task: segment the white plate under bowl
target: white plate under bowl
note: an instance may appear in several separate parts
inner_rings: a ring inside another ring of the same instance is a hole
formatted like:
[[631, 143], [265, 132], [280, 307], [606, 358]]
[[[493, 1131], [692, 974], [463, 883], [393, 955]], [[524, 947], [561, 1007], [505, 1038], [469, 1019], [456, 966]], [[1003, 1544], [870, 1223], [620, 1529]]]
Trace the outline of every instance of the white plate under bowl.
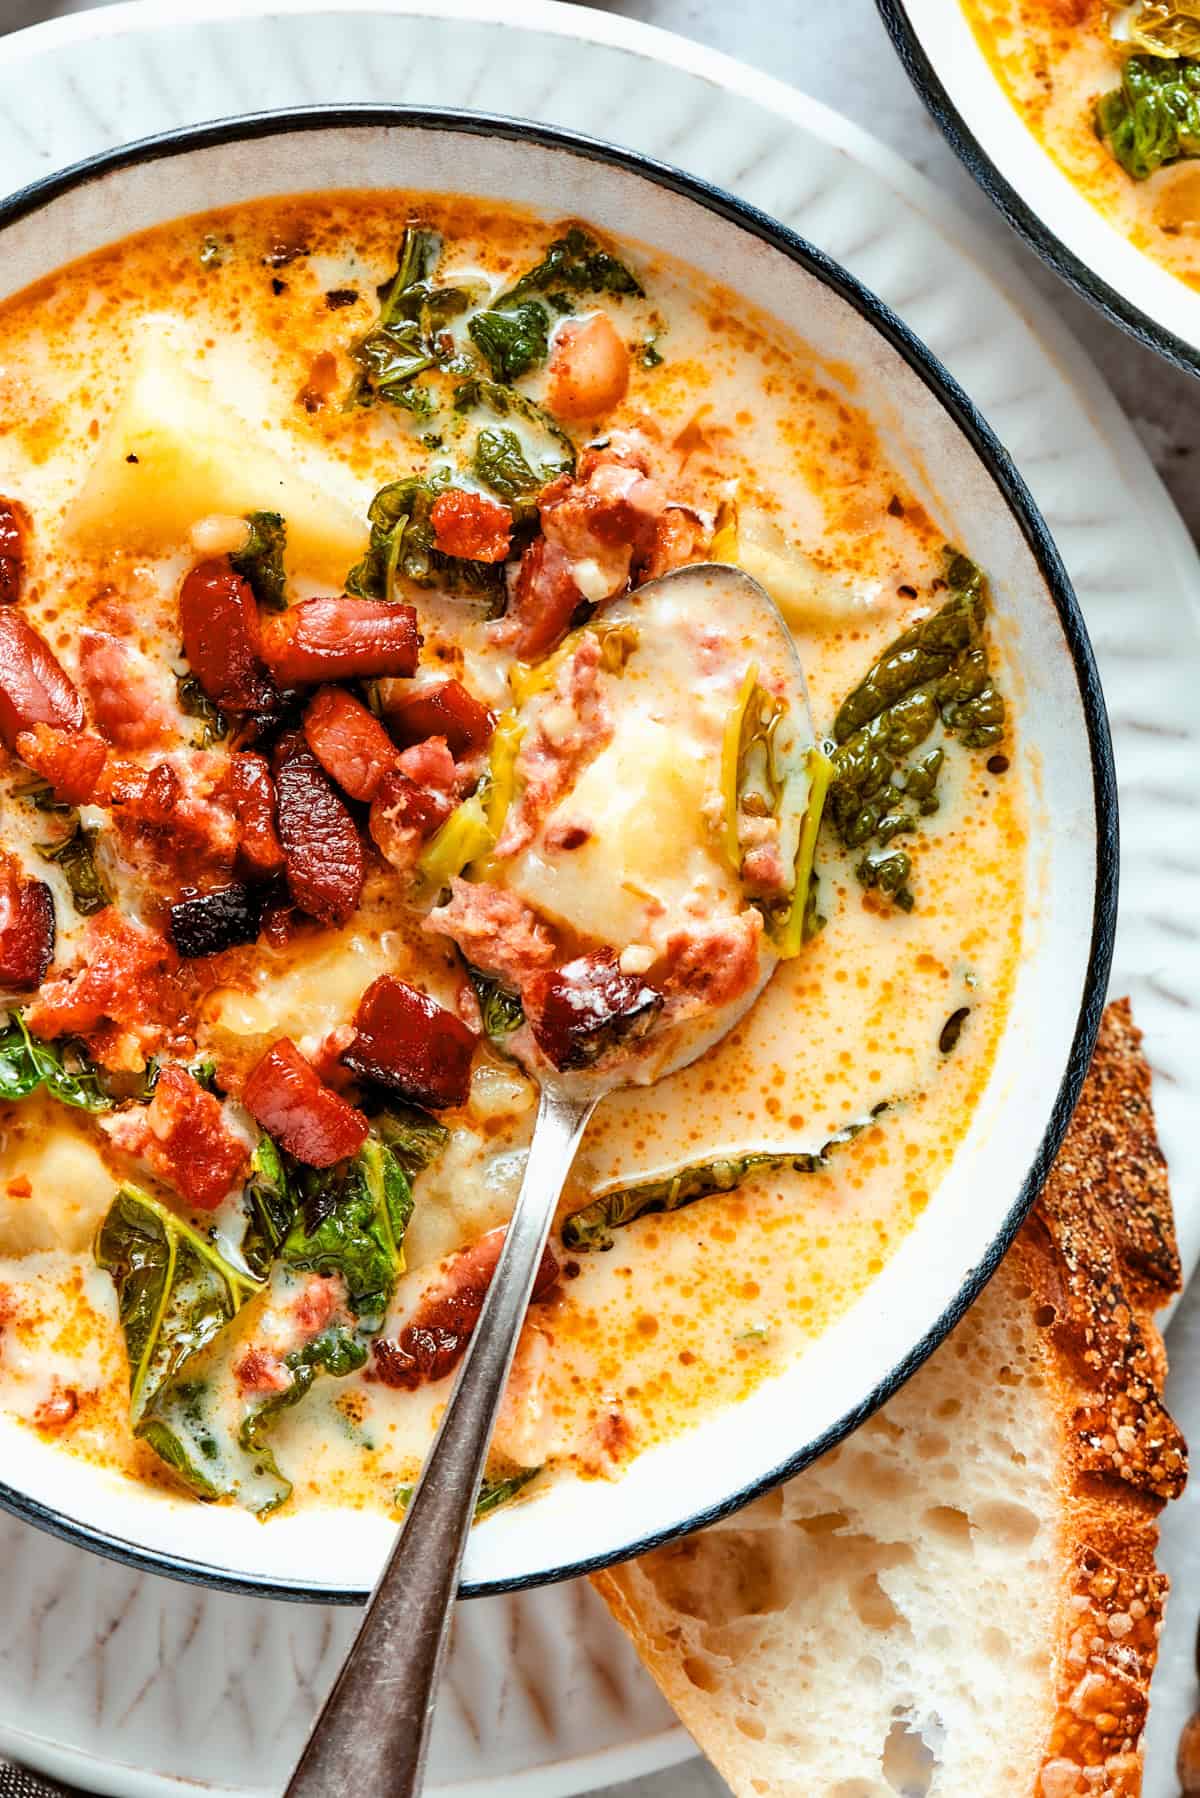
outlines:
[[[1031, 484], [1068, 565], [1092, 632], [1111, 712], [1124, 817], [1121, 912], [1112, 990], [1132, 993], [1154, 1071], [1157, 1104], [1187, 1267], [1200, 1250], [1200, 1167], [1194, 1155], [1194, 1121], [1200, 1102], [1200, 852], [1192, 828], [1200, 736], [1193, 695], [1200, 690], [1199, 566], [1183, 527], [1130, 427], [1055, 315], [1004, 255], [937, 190], [855, 126], [773, 79], [695, 44], [594, 9], [525, 0], [517, 27], [507, 0], [324, 0], [209, 0], [203, 20], [172, 5], [118, 5], [0, 41], [0, 172], [13, 186], [138, 134], [213, 118], [235, 103], [279, 107], [321, 100], [431, 102], [501, 108], [604, 135], [680, 163], [754, 201], [829, 251], [903, 314], [982, 404]], [[250, 1601], [136, 1573], [0, 1516], [0, 1750], [115, 1798], [179, 1798], [198, 1791], [247, 1798], [277, 1795], [353, 1624], [345, 1611]], [[620, 1633], [584, 1586], [570, 1585], [475, 1602], [460, 1613], [435, 1731], [430, 1790], [440, 1798], [559, 1798], [648, 1771], [690, 1751]], [[1147, 1775], [1147, 1798], [1174, 1798], [1167, 1758]], [[1173, 1606], [1166, 1630], [1188, 1635], [1186, 1608]]]
[[911, 80], [952, 148], [1007, 220], [1051, 267], [1111, 319], [1153, 349], [1192, 373], [1200, 373], [1200, 294], [1127, 239], [1072, 182], [1025, 123], [996, 76], [970, 26], [960, 0], [877, 0], [880, 12]]
[[[562, 1477], [534, 1502], [501, 1513], [472, 1532], [464, 1580], [474, 1593], [508, 1589], [582, 1573], [720, 1516], [832, 1446], [911, 1374], [980, 1289], [1034, 1197], [1072, 1109], [1104, 999], [1116, 919], [1117, 819], [1108, 725], [1086, 631], [1056, 550], [1017, 472], [979, 414], [899, 320], [820, 252], [735, 200], [661, 165], [539, 126], [471, 113], [321, 108], [232, 120], [119, 150], [26, 190], [0, 206], [0, 280], [11, 293], [48, 274], [64, 260], [180, 215], [276, 193], [345, 188], [461, 191], [540, 210], [548, 220], [581, 215], [604, 232], [674, 254], [791, 327], [856, 398], [924, 506], [987, 571], [1017, 673], [1009, 683], [1029, 825], [1026, 923], [1012, 1000], [989, 1079], [949, 1170], [889, 1264], [826, 1334], [748, 1397], [642, 1454], [613, 1482]], [[10, 1419], [0, 1419], [0, 1501], [22, 1516], [142, 1566], [235, 1589], [322, 1600], [362, 1599], [373, 1585], [395, 1532], [386, 1515], [360, 1512], [346, 1529], [333, 1509], [313, 1508], [262, 1522], [236, 1507], [200, 1507], [72, 1458]]]

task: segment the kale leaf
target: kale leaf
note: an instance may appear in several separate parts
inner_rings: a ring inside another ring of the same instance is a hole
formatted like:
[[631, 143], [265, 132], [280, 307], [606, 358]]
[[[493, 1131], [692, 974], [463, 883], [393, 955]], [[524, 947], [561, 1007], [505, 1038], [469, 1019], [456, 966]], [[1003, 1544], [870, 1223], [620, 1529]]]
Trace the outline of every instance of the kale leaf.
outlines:
[[251, 1159], [248, 1179], [243, 1192], [243, 1208], [246, 1222], [240, 1248], [243, 1259], [255, 1278], [264, 1279], [283, 1246], [295, 1220], [297, 1197], [285, 1160], [271, 1137], [264, 1134], [259, 1140]]
[[348, 1306], [368, 1334], [380, 1328], [399, 1272], [404, 1269], [403, 1240], [413, 1208], [412, 1187], [400, 1161], [382, 1141], [372, 1135], [354, 1158], [325, 1171], [298, 1167], [295, 1181], [299, 1202], [297, 1213], [281, 1249], [281, 1260], [292, 1269], [341, 1276], [346, 1285]]
[[478, 1000], [484, 1030], [491, 1041], [502, 1047], [509, 1036], [526, 1021], [520, 998], [496, 979], [467, 962], [467, 970]]
[[754, 1173], [783, 1168], [806, 1174], [826, 1168], [830, 1152], [854, 1139], [888, 1108], [886, 1101], [874, 1107], [869, 1115], [836, 1131], [818, 1151], [758, 1151], [735, 1156], [721, 1156], [707, 1162], [688, 1164], [668, 1174], [602, 1193], [564, 1221], [561, 1234], [564, 1247], [578, 1251], [607, 1250], [614, 1246], [614, 1231], [650, 1213], [675, 1211], [709, 1196], [734, 1190]]
[[[574, 473], [576, 457], [574, 442], [556, 419], [526, 395], [506, 385], [475, 375], [462, 381], [455, 391], [454, 408], [461, 414], [482, 410], [501, 420], [518, 419], [536, 432], [538, 467], [532, 470], [541, 486], [562, 473]], [[526, 443], [530, 443], [530, 433], [526, 433]], [[533, 468], [526, 457], [526, 465]]]
[[96, 1236], [95, 1253], [97, 1264], [112, 1275], [130, 1368], [131, 1422], [136, 1435], [145, 1435], [153, 1403], [195, 1355], [200, 1352], [262, 1287], [234, 1265], [183, 1220], [145, 1192], [129, 1184], [121, 1186]]
[[[326, 1171], [302, 1167], [264, 1135], [255, 1150], [244, 1195], [246, 1222], [239, 1267], [156, 1200], [132, 1187], [122, 1187], [97, 1237], [96, 1260], [113, 1275], [131, 1368], [131, 1420], [134, 1430], [201, 1499], [232, 1498], [258, 1515], [284, 1504], [293, 1489], [270, 1448], [268, 1433], [281, 1412], [302, 1402], [320, 1371], [340, 1379], [364, 1366], [368, 1356], [364, 1338], [380, 1329], [398, 1275], [404, 1268], [403, 1242], [413, 1205], [411, 1177], [439, 1154], [449, 1133], [417, 1107], [394, 1106], [379, 1115], [359, 1155]], [[217, 1339], [249, 1300], [264, 1291], [271, 1268], [286, 1288], [296, 1272], [340, 1277], [355, 1327], [336, 1323], [283, 1359], [291, 1382], [231, 1422], [217, 1359], [228, 1351]]]
[[284, 1363], [292, 1377], [289, 1385], [246, 1413], [239, 1430], [238, 1445], [252, 1460], [252, 1483], [243, 1477], [236, 1496], [258, 1516], [267, 1516], [287, 1501], [293, 1491], [292, 1481], [281, 1471], [267, 1436], [281, 1413], [298, 1405], [308, 1395], [320, 1371], [342, 1379], [366, 1364], [367, 1346], [343, 1328], [332, 1327], [299, 1350], [286, 1357]]
[[437, 234], [411, 225], [404, 230], [394, 274], [377, 290], [381, 308], [377, 322], [351, 352], [361, 371], [351, 402], [368, 403], [375, 396], [392, 400], [414, 376], [433, 365], [433, 358], [420, 330], [422, 310], [429, 293], [427, 278], [441, 257], [441, 237]]
[[204, 1359], [189, 1358], [182, 1374], [159, 1389], [137, 1432], [190, 1488], [202, 1499], [233, 1499], [253, 1514], [265, 1517], [286, 1502], [294, 1487], [280, 1467], [267, 1437], [281, 1413], [298, 1405], [308, 1395], [320, 1371], [342, 1378], [364, 1366], [367, 1358], [367, 1346], [342, 1325], [332, 1325], [311, 1341], [282, 1359], [290, 1377], [287, 1385], [253, 1404], [239, 1418], [231, 1412], [214, 1359], [220, 1345], [214, 1342]]
[[511, 383], [545, 360], [549, 352], [549, 317], [544, 307], [534, 299], [478, 312], [469, 320], [468, 333], [488, 364], [493, 378], [500, 383]]
[[368, 405], [377, 397], [426, 417], [433, 409], [431, 400], [415, 400], [410, 384], [426, 370], [469, 366], [454, 350], [453, 340], [443, 336], [446, 326], [470, 307], [471, 295], [462, 288], [433, 286], [430, 279], [441, 257], [442, 239], [437, 233], [415, 226], [405, 228], [394, 273], [378, 290], [380, 311], [377, 322], [350, 351], [360, 371], [346, 405]]
[[644, 297], [643, 287], [626, 265], [622, 262], [593, 235], [578, 225], [570, 225], [564, 235], [550, 244], [541, 262], [523, 276], [494, 305], [507, 306], [531, 293], [554, 289], [571, 293], [606, 293]]
[[279, 513], [257, 510], [247, 515], [249, 534], [246, 544], [229, 558], [233, 568], [250, 586], [257, 602], [273, 612], [287, 610], [286, 579], [283, 559], [286, 547], [287, 526]]
[[372, 1118], [372, 1130], [386, 1146], [410, 1180], [439, 1157], [449, 1141], [449, 1130], [439, 1120], [419, 1106], [392, 1099], [387, 1108]]
[[1095, 109], [1095, 130], [1116, 160], [1134, 180], [1145, 180], [1167, 164], [1200, 156], [1200, 61], [1132, 55], [1124, 60], [1120, 86], [1100, 96]]
[[61, 1044], [43, 1041], [31, 1035], [19, 1010], [9, 1010], [9, 1024], [0, 1032], [0, 1101], [17, 1101], [41, 1089], [62, 1104], [92, 1113], [110, 1110], [114, 1102], [100, 1071], [81, 1050], [71, 1043]]
[[[502, 1479], [485, 1478], [481, 1483], [474, 1511], [474, 1520], [478, 1521], [507, 1504], [542, 1471], [541, 1466], [529, 1469], [524, 1469], [513, 1475]], [[416, 1489], [414, 1485], [397, 1487], [394, 1497], [395, 1507], [401, 1511], [406, 1510]]]
[[517, 518], [532, 515], [535, 509], [534, 499], [545, 483], [533, 470], [525, 456], [519, 437], [512, 429], [483, 427], [476, 436], [473, 459], [473, 471], [477, 479], [509, 504]]
[[377, 492], [369, 507], [370, 538], [365, 556], [347, 574], [346, 591], [363, 597], [394, 598], [398, 580], [403, 579], [421, 587], [440, 586], [451, 591], [465, 591], [486, 599], [489, 617], [503, 610], [505, 591], [503, 564], [489, 564], [451, 556], [437, 548], [431, 514], [435, 500], [451, 486], [449, 471], [441, 468], [423, 477], [414, 475], [386, 485]]
[[71, 827], [67, 836], [57, 844], [36, 846], [41, 858], [59, 865], [67, 881], [75, 911], [83, 916], [95, 915], [111, 903], [111, 896], [96, 866], [95, 853], [99, 833], [83, 826], [77, 812], [70, 812]]
[[197, 718], [202, 721], [203, 727], [198, 747], [208, 748], [228, 735], [228, 723], [222, 711], [208, 698], [196, 677], [190, 673], [176, 675], [177, 701], [180, 711], [186, 716]]
[[937, 784], [946, 751], [939, 745], [908, 761], [940, 722], [943, 731], [969, 749], [991, 748], [1004, 737], [1006, 706], [991, 676], [984, 626], [987, 598], [983, 573], [963, 555], [948, 549], [945, 580], [951, 595], [939, 610], [896, 638], [842, 703], [835, 720], [828, 814], [844, 847], [865, 849], [855, 871], [862, 885], [887, 893], [901, 909], [910, 910], [914, 902], [908, 883], [912, 860], [904, 850], [890, 847], [893, 837], [918, 829], [918, 819], [938, 810]]

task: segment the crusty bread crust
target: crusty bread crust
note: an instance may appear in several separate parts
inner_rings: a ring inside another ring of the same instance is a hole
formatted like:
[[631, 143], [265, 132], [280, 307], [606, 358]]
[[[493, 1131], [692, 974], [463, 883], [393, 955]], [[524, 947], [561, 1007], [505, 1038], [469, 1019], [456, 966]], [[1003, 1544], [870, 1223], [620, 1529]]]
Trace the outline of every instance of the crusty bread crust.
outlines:
[[[1167, 1583], [1155, 1566], [1158, 1512], [1186, 1479], [1186, 1444], [1161, 1402], [1165, 1356], [1153, 1315], [1180, 1285], [1180, 1270], [1164, 1160], [1155, 1134], [1148, 1070], [1127, 999], [1107, 1007], [1092, 1066], [1068, 1134], [1040, 1199], [1005, 1263], [1001, 1281], [1007, 1301], [1027, 1306], [1036, 1330], [1046, 1404], [1052, 1408], [1058, 1468], [1055, 1479], [1060, 1599], [1045, 1647], [1053, 1688], [1043, 1734], [1022, 1757], [1029, 1798], [1135, 1798], [1141, 1789], [1143, 1733]], [[741, 1776], [742, 1758], [727, 1693], [697, 1686], [695, 1668], [685, 1664], [687, 1632], [674, 1627], [659, 1587], [636, 1566], [595, 1575], [594, 1582], [668, 1698], [738, 1792], [793, 1792], [794, 1778], [781, 1773], [778, 1782]], [[692, 1576], [676, 1545], [657, 1552], [659, 1577], [705, 1579], [704, 1559], [696, 1554]]]
[[1184, 1488], [1187, 1470], [1186, 1444], [1161, 1400], [1166, 1357], [1153, 1315], [1180, 1286], [1180, 1267], [1165, 1164], [1155, 1133], [1149, 1072], [1126, 998], [1107, 1007], [1091, 1068], [1066, 1139], [1037, 1205], [1016, 1246], [1035, 1290], [1056, 1314], [1049, 1333], [1061, 1362], [1070, 1477], [1065, 1487], [1067, 1566], [1058, 1685], [1059, 1702], [1037, 1798], [1130, 1797], [1141, 1790], [1141, 1746], [1167, 1581], [1155, 1568], [1158, 1511]]

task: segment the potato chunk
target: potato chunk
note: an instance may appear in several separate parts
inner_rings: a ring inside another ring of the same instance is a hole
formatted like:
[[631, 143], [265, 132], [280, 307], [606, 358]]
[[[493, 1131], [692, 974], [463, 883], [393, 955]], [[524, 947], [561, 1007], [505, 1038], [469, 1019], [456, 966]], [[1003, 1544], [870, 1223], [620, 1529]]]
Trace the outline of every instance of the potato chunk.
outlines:
[[288, 526], [286, 561], [290, 572], [339, 585], [366, 545], [366, 525], [349, 506], [313, 484], [284, 459], [235, 412], [226, 407], [211, 387], [178, 365], [169, 346], [158, 342], [146, 350], [102, 439], [88, 475], [68, 515], [67, 525], [81, 540], [159, 553], [182, 545], [193, 525], [208, 517], [268, 510], [283, 514]]
[[0, 1155], [0, 1256], [8, 1257], [46, 1250], [84, 1251], [112, 1200], [117, 1181], [89, 1139], [83, 1123], [42, 1097], [33, 1097], [12, 1108], [7, 1118]]
[[[673, 915], [697, 886], [717, 905], [733, 888], [714, 862], [711, 841], [703, 820], [704, 766], [698, 755], [681, 753], [673, 733], [634, 712], [622, 717], [615, 739], [594, 760], [546, 820], [553, 840], [555, 826], [576, 825], [587, 835], [577, 848], [549, 849], [543, 839], [516, 858], [506, 870], [506, 883], [551, 919], [587, 936], [621, 947], [639, 941], [646, 927], [648, 895], [655, 909]], [[621, 879], [613, 879], [612, 869], [621, 869]]]

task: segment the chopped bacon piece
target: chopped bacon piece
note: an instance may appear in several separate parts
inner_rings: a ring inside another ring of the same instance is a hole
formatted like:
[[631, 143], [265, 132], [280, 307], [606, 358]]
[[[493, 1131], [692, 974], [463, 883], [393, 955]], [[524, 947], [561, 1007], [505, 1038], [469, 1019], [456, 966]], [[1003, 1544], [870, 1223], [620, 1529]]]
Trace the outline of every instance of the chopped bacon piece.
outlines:
[[758, 976], [763, 917], [751, 906], [734, 917], [718, 917], [673, 933], [668, 939], [665, 952], [668, 971], [665, 984], [669, 993], [691, 997], [712, 1008], [728, 1004], [748, 990]]
[[297, 400], [309, 414], [320, 411], [335, 391], [339, 381], [337, 357], [331, 351], [323, 351], [316, 354], [311, 361], [308, 378], [297, 394]]
[[458, 771], [444, 739], [439, 737], [415, 744], [398, 755], [396, 767], [385, 774], [371, 807], [369, 831], [379, 850], [397, 871], [406, 872], [417, 861], [424, 841], [451, 815], [458, 791]]
[[686, 564], [706, 559], [709, 547], [709, 534], [698, 514], [686, 506], [672, 505], [667, 507], [655, 524], [653, 539], [649, 549], [638, 559], [635, 572], [640, 582], [654, 579]]
[[401, 772], [430, 792], [452, 803], [456, 797], [458, 777], [454, 761], [444, 738], [434, 737], [412, 746], [399, 754], [397, 766]]
[[575, 579], [572, 560], [560, 546], [543, 536], [536, 539], [524, 553], [520, 562], [510, 610], [505, 620], [505, 627], [516, 626], [514, 645], [517, 656], [524, 661], [535, 661], [545, 656], [566, 633], [573, 615], [585, 597]]
[[145, 797], [151, 770], [139, 763], [109, 751], [96, 779], [91, 801], [101, 806], [110, 808], [137, 807]]
[[33, 729], [19, 732], [16, 739], [16, 752], [24, 763], [48, 782], [57, 801], [73, 806], [88, 803], [93, 799], [108, 756], [108, 746], [98, 737], [84, 731], [68, 731], [40, 722]]
[[80, 1404], [79, 1395], [75, 1388], [62, 1385], [56, 1378], [48, 1396], [38, 1404], [33, 1413], [33, 1422], [36, 1428], [47, 1433], [55, 1433], [65, 1428], [78, 1413]]
[[656, 526], [668, 504], [667, 495], [656, 478], [650, 474], [644, 457], [633, 449], [608, 448], [583, 451], [574, 481], [564, 476], [543, 490], [538, 502], [544, 533], [574, 559], [599, 564], [611, 594], [621, 590], [627, 581], [631, 555], [648, 552], [653, 543]]
[[286, 859], [275, 826], [276, 796], [274, 783], [267, 760], [258, 753], [247, 751], [234, 754], [230, 761], [227, 777], [227, 789], [230, 806], [239, 825], [238, 856], [246, 871], [253, 878], [266, 879], [282, 871]]
[[96, 802], [111, 806], [124, 857], [155, 887], [173, 892], [227, 878], [235, 860], [238, 833], [234, 817], [220, 798], [227, 774], [224, 757], [206, 751], [188, 750], [145, 769], [110, 757], [96, 791]]
[[485, 882], [469, 882], [458, 877], [451, 882], [451, 900], [427, 916], [425, 929], [449, 937], [458, 945], [469, 962], [518, 989], [526, 978], [554, 960], [555, 946], [550, 934], [527, 905], [507, 889]]
[[263, 655], [278, 680], [285, 685], [380, 676], [409, 676], [414, 672], [422, 639], [413, 607], [386, 601], [343, 596], [311, 598], [262, 621]]
[[262, 1394], [286, 1391], [292, 1385], [293, 1375], [278, 1355], [269, 1349], [252, 1345], [244, 1350], [233, 1364], [233, 1373], [243, 1394]]
[[663, 1006], [663, 994], [637, 976], [623, 973], [611, 951], [602, 950], [577, 958], [559, 968], [533, 975], [522, 988], [522, 997], [534, 1038], [550, 1063], [561, 1070], [586, 1067], [614, 1044], [643, 1036]]
[[186, 575], [180, 591], [179, 607], [184, 649], [192, 671], [210, 701], [229, 711], [271, 714], [279, 709], [279, 695], [262, 661], [260, 621], [251, 586], [235, 572], [226, 557], [201, 562]]
[[185, 1040], [189, 1018], [186, 992], [177, 977], [178, 960], [167, 941], [158, 933], [131, 922], [110, 905], [88, 921], [79, 965], [68, 975], [45, 984], [26, 1017], [34, 1035], [50, 1038], [67, 1035], [87, 1037], [108, 1023], [122, 1027], [128, 1040], [112, 1041], [106, 1037], [96, 1050], [106, 1065], [139, 1066], [143, 1055], [159, 1048], [165, 1041]]
[[301, 732], [294, 732], [280, 739], [275, 752], [278, 833], [285, 853], [288, 885], [294, 902], [303, 910], [323, 923], [345, 923], [359, 905], [365, 877], [365, 858], [361, 837], [351, 814], [309, 748]]
[[505, 561], [509, 551], [513, 521], [511, 508], [480, 493], [453, 488], [439, 496], [432, 506], [430, 517], [434, 529], [436, 548], [449, 556], [490, 564]]
[[[460, 1361], [476, 1324], [501, 1253], [506, 1232], [503, 1227], [488, 1233], [475, 1243], [453, 1255], [444, 1264], [437, 1281], [420, 1299], [412, 1320], [392, 1340], [384, 1339], [374, 1344], [374, 1377], [390, 1388], [413, 1391], [423, 1383], [444, 1379]], [[549, 1246], [543, 1252], [531, 1296], [532, 1304], [548, 1300], [559, 1279], [559, 1265]]]
[[345, 1281], [338, 1275], [325, 1276], [313, 1274], [308, 1276], [300, 1290], [290, 1304], [289, 1309], [301, 1329], [309, 1338], [318, 1335], [333, 1319], [341, 1307], [346, 1297]]
[[517, 854], [532, 838], [539, 822], [574, 785], [580, 773], [611, 740], [614, 726], [611, 710], [600, 682], [601, 650], [598, 639], [589, 632], [559, 669], [552, 692], [522, 744], [515, 767], [521, 794], [509, 811], [495, 853], [502, 858]]
[[498, 630], [503, 637], [513, 636], [517, 654], [525, 660], [539, 660], [566, 631], [574, 608], [584, 597], [597, 604], [627, 589], [632, 574], [640, 573], [657, 554], [674, 551], [674, 528], [662, 525], [669, 506], [666, 493], [639, 451], [629, 447], [610, 447], [582, 452], [575, 478], [563, 475], [544, 488], [538, 502], [543, 532], [522, 557], [509, 614]]
[[20, 610], [0, 607], [0, 742], [13, 751], [18, 734], [42, 723], [78, 731], [85, 722], [81, 697], [41, 635], [30, 625]]
[[40, 987], [53, 957], [56, 933], [54, 904], [51, 890], [45, 883], [26, 878], [14, 856], [3, 853], [0, 857], [0, 988], [12, 991], [30, 991]]
[[289, 1154], [310, 1166], [325, 1167], [356, 1153], [367, 1136], [368, 1126], [365, 1116], [321, 1081], [313, 1067], [288, 1038], [281, 1038], [266, 1052], [249, 1075], [241, 1097], [253, 1116]]
[[368, 801], [374, 797], [385, 774], [397, 763], [398, 751], [385, 729], [365, 706], [337, 686], [321, 687], [309, 704], [304, 717], [304, 733], [310, 748], [324, 769], [353, 800]]
[[495, 714], [483, 705], [458, 680], [450, 679], [404, 692], [390, 704], [385, 703], [385, 716], [398, 741], [405, 745], [418, 743], [430, 737], [442, 737], [453, 756], [459, 757], [482, 749], [490, 739], [495, 726]]
[[290, 1290], [287, 1302], [273, 1305], [260, 1315], [259, 1323], [264, 1340], [248, 1342], [234, 1365], [234, 1373], [243, 1392], [276, 1392], [288, 1390], [294, 1378], [281, 1354], [282, 1341], [288, 1342], [293, 1349], [300, 1349], [323, 1331], [344, 1306], [346, 1295], [345, 1281], [339, 1276], [312, 1275], [304, 1276], [293, 1296]]
[[381, 975], [364, 993], [355, 1015], [355, 1038], [341, 1058], [355, 1075], [388, 1086], [414, 1102], [435, 1109], [465, 1102], [476, 1037], [457, 1016], [418, 989], [390, 975]]
[[169, 926], [172, 941], [181, 958], [192, 959], [210, 956], [240, 945], [252, 944], [259, 934], [262, 906], [261, 889], [253, 890], [238, 881], [200, 894], [192, 894], [171, 906]]
[[18, 502], [0, 497], [0, 605], [13, 604], [20, 599], [24, 580], [28, 515]]
[[423, 844], [445, 820], [453, 808], [453, 800], [442, 792], [426, 789], [397, 768], [385, 774], [371, 805], [368, 827], [372, 839], [381, 853], [398, 872], [407, 872], [418, 859]]
[[616, 406], [625, 397], [630, 377], [630, 354], [607, 315], [599, 311], [586, 320], [566, 322], [559, 328], [548, 373], [547, 404], [559, 418], [576, 419], [594, 418]]
[[220, 1101], [195, 1081], [186, 1069], [173, 1063], [161, 1068], [150, 1104], [120, 1111], [106, 1120], [107, 1134], [118, 1147], [144, 1161], [196, 1209], [213, 1210], [241, 1180], [249, 1159], [248, 1147], [228, 1129]]
[[147, 665], [112, 634], [85, 629], [79, 638], [79, 665], [82, 680], [96, 727], [108, 742], [122, 749], [136, 750], [167, 742], [177, 735], [173, 718], [157, 688]]

